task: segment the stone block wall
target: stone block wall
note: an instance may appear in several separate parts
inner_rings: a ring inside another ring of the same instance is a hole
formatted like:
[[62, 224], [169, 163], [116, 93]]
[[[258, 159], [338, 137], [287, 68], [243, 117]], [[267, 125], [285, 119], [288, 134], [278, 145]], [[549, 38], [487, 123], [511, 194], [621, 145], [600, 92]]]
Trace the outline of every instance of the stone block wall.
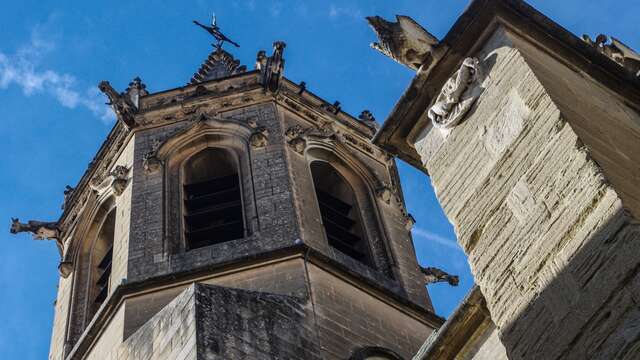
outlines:
[[103, 334], [87, 354], [86, 359], [123, 360], [169, 359], [173, 360], [204, 359], [319, 359], [312, 329], [313, 322], [308, 318], [305, 304], [295, 297], [242, 290], [203, 284], [191, 284], [145, 324], [123, 342], [123, 317], [124, 311], [120, 310], [105, 329]]
[[167, 180], [162, 170], [151, 175], [142, 171], [144, 155], [152, 150], [153, 144], [161, 143], [192, 125], [193, 121], [184, 121], [162, 127], [141, 131], [137, 137], [135, 168], [142, 170], [137, 172], [133, 180], [134, 190], [132, 202], [132, 213], [137, 222], [131, 227], [132, 236], [130, 244], [128, 281], [138, 281], [155, 276], [194, 269], [207, 265], [220, 264], [256, 255], [260, 253], [292, 246], [298, 236], [288, 176], [284, 160], [282, 132], [273, 104], [262, 104], [222, 113], [219, 117], [243, 122], [256, 121], [258, 125], [266, 127], [269, 132], [269, 144], [263, 148], [253, 149], [246, 143], [246, 151], [251, 153], [251, 172], [243, 181], [251, 183], [245, 188], [251, 189], [251, 197], [257, 218], [246, 220], [252, 222], [256, 231], [243, 239], [192, 250], [187, 253], [183, 251], [173, 252], [174, 243], [182, 241], [178, 228], [167, 224], [174, 224], [180, 217], [179, 209], [167, 209], [166, 201], [168, 188]]
[[640, 328], [633, 325], [639, 317], [638, 295], [640, 227], [636, 213], [638, 187], [629, 186], [629, 181], [637, 177], [640, 136], [640, 117], [637, 111], [601, 85], [504, 29], [498, 29], [477, 55], [485, 72], [481, 85], [484, 91], [463, 123], [446, 133], [430, 127], [417, 139], [416, 148], [421, 155], [439, 199], [469, 259], [473, 274], [487, 300], [487, 305], [510, 359], [636, 358], [640, 352]]
[[310, 289], [313, 299], [312, 305], [323, 359], [346, 359], [358, 350], [367, 347], [380, 347], [392, 350], [407, 359], [411, 358], [417, 351], [422, 343], [431, 333], [435, 327], [413, 315], [393, 306], [391, 302], [384, 301], [346, 282], [339, 277], [309, 263], [309, 273]]

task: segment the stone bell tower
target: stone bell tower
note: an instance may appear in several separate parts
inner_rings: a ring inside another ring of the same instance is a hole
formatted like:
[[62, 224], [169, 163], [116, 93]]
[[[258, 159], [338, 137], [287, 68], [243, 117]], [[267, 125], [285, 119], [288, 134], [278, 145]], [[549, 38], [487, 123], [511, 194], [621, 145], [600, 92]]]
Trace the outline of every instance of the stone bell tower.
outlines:
[[434, 312], [425, 288], [425, 272], [417, 263], [409, 229], [413, 222], [405, 208], [394, 159], [370, 141], [377, 128], [372, 115], [366, 111], [357, 119], [342, 111], [338, 102], [330, 104], [309, 91], [304, 83], [296, 84], [283, 77], [285, 43], [275, 41], [272, 54], [260, 50], [254, 70], [249, 70], [221, 46], [229, 41], [215, 25], [203, 27], [220, 41], [186, 86], [150, 93], [137, 77], [122, 94], [105, 81], [99, 84], [119, 119], [75, 189], [67, 188], [64, 211], [58, 222], [14, 222], [13, 232], [31, 231], [43, 238], [55, 238], [61, 251], [60, 279], [49, 359], [409, 359], [426, 337], [443, 322]]

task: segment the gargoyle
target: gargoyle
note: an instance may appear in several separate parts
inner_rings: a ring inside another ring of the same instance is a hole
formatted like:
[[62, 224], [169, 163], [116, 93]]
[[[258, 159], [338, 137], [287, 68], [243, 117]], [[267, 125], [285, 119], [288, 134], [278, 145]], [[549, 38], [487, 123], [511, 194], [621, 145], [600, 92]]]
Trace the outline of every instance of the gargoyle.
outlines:
[[452, 275], [442, 270], [435, 267], [420, 267], [421, 272], [425, 275], [425, 284], [429, 285], [427, 284], [442, 282], [448, 282], [452, 286], [458, 286], [459, 282], [459, 277], [456, 275]]
[[108, 97], [109, 101], [107, 104], [111, 106], [118, 119], [122, 121], [130, 128], [135, 127], [136, 124], [134, 119], [137, 109], [129, 97], [124, 94], [120, 94], [112, 87], [108, 81], [101, 81], [98, 86], [101, 92], [102, 92]]
[[361, 112], [361, 113], [358, 117], [365, 125], [371, 129], [374, 134], [379, 130], [380, 126], [376, 121], [375, 117], [372, 114], [369, 110], [365, 110]]
[[423, 64], [428, 64], [431, 60], [431, 55], [434, 49], [439, 43], [438, 39], [427, 31], [421, 26], [408, 16], [396, 15], [397, 22], [389, 22], [378, 16], [366, 17], [367, 20], [380, 41], [372, 43], [371, 47], [394, 60], [414, 70], [418, 70]]
[[278, 88], [280, 79], [283, 75], [284, 69], [284, 61], [283, 54], [286, 44], [280, 40], [273, 43], [273, 52], [272, 56], [267, 57], [264, 50], [258, 51], [256, 62], [256, 69], [261, 71], [262, 84], [265, 90], [276, 91]]
[[479, 91], [474, 91], [480, 87], [478, 86], [471, 88], [478, 79], [480, 65], [478, 59], [474, 58], [466, 58], [458, 71], [446, 82], [437, 98], [435, 103], [428, 109], [428, 116], [434, 126], [443, 129], [448, 129], [458, 124], [465, 116], [479, 95]]
[[584, 34], [582, 38], [588, 44], [594, 47], [601, 53], [618, 63], [637, 77], [640, 77], [640, 55], [616, 38], [601, 34], [596, 37], [595, 41], [592, 40], [589, 35]]
[[15, 234], [22, 232], [29, 232], [33, 234], [33, 239], [37, 240], [41, 240], [58, 239], [59, 235], [58, 222], [44, 222], [31, 220], [26, 223], [21, 223], [18, 218], [12, 218], [12, 223], [10, 229], [10, 233]]

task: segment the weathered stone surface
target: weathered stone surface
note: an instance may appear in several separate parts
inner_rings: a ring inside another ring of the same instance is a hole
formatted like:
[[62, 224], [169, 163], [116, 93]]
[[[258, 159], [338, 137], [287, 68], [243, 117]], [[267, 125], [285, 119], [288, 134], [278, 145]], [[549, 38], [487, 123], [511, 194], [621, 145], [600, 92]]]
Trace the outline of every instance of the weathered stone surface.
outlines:
[[516, 35], [499, 28], [477, 55], [487, 76], [482, 83], [484, 91], [465, 121], [445, 135], [430, 127], [417, 139], [416, 148], [421, 155], [443, 208], [455, 228], [459, 241], [468, 255], [473, 274], [487, 300], [487, 306], [510, 358], [552, 359], [561, 358], [637, 358], [640, 328], [631, 325], [637, 318], [631, 280], [637, 277], [640, 266], [636, 247], [639, 242], [636, 207], [639, 190], [624, 179], [635, 178], [640, 142], [640, 117], [637, 113], [591, 79], [576, 72]]
[[[83, 358], [90, 352], [94, 358], [139, 358], [193, 358], [194, 340], [188, 318], [171, 315], [189, 283], [200, 282], [239, 290], [223, 300], [213, 290], [209, 307], [199, 318], [214, 316], [211, 321], [230, 337], [223, 339], [212, 333], [205, 356], [217, 358], [309, 358], [342, 359], [368, 347], [383, 345], [391, 351], [409, 357], [419, 346], [423, 338], [443, 321], [433, 313], [407, 225], [408, 218], [395, 164], [389, 155], [371, 143], [373, 118], [358, 120], [281, 76], [282, 67], [266, 88], [259, 72], [236, 73], [163, 92], [137, 96], [134, 128], [127, 129], [120, 121], [70, 198], [61, 221], [65, 244], [64, 258], [76, 261], [71, 282], [61, 281], [50, 355], [52, 359]], [[190, 225], [185, 218], [185, 170], [192, 156], [207, 148], [223, 148], [238, 169], [243, 237], [192, 248], [184, 235]], [[368, 259], [361, 261], [329, 244], [309, 168], [313, 161], [329, 162], [346, 179], [355, 194], [354, 215], [362, 221], [361, 234]], [[96, 285], [105, 271], [95, 269], [99, 261], [89, 261], [103, 214], [116, 208], [116, 217], [107, 297], [96, 302]], [[295, 338], [278, 338], [284, 325], [301, 326], [315, 335], [304, 343], [316, 347], [312, 354], [290, 353]], [[186, 323], [172, 325], [171, 335], [153, 332], [167, 318]], [[259, 312], [243, 323], [230, 315], [237, 311]], [[275, 308], [289, 320], [286, 325], [264, 311]], [[292, 146], [290, 130], [302, 129], [294, 135], [303, 139], [301, 146]], [[299, 299], [299, 310], [287, 300], [275, 305], [283, 298]], [[261, 326], [269, 336], [250, 332]], [[252, 290], [270, 295], [247, 296]]]

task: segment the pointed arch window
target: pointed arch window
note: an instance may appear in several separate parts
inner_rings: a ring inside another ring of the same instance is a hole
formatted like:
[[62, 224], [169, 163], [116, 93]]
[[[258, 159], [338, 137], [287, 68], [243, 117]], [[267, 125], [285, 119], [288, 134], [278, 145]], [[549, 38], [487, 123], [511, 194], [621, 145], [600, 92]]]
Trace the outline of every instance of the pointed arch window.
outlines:
[[310, 166], [319, 208], [328, 242], [330, 246], [358, 261], [367, 265], [371, 265], [371, 257], [369, 247], [363, 227], [362, 220], [355, 194], [351, 186], [335, 168], [325, 161], [313, 161]]
[[113, 248], [115, 232], [116, 210], [114, 207], [106, 216], [101, 225], [91, 253], [91, 262], [92, 266], [91, 273], [91, 284], [93, 289], [90, 293], [90, 299], [93, 303], [89, 305], [90, 315], [87, 319], [91, 319], [95, 313], [108, 296], [112, 270]]
[[237, 162], [229, 151], [219, 148], [206, 148], [189, 158], [184, 165], [183, 192], [184, 208], [184, 233], [187, 251], [244, 237], [245, 232], [240, 181]]

